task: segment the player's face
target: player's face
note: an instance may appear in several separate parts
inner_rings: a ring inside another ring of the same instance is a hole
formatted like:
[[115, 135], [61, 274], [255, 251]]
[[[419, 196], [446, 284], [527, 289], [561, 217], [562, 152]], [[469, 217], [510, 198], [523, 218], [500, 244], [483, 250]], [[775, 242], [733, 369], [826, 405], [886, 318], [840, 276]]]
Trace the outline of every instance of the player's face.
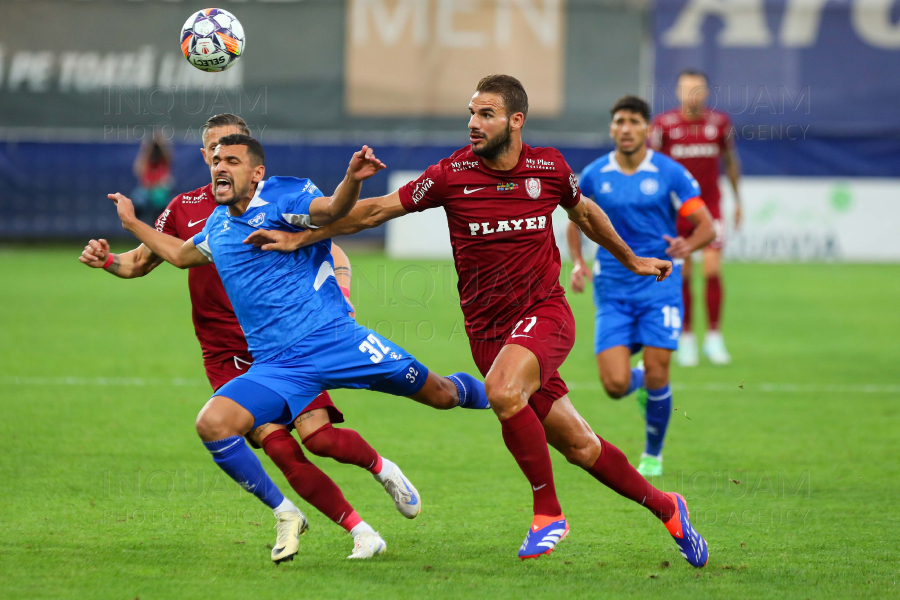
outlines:
[[211, 169], [213, 181], [214, 198], [217, 204], [227, 206], [232, 206], [249, 196], [252, 186], [261, 180], [265, 168], [261, 165], [254, 165], [254, 161], [248, 154], [246, 146], [240, 145], [223, 146], [218, 144], [213, 151]]
[[471, 116], [468, 124], [473, 153], [483, 158], [493, 159], [505, 153], [510, 146], [512, 131], [521, 127], [522, 113], [516, 113], [510, 118], [507, 114], [502, 97], [496, 94], [477, 92], [473, 97], [469, 105]]
[[207, 130], [204, 136], [203, 141], [204, 146], [200, 150], [208, 167], [212, 167], [212, 160], [214, 152], [220, 138], [228, 135], [244, 133], [237, 126], [230, 125], [226, 126], [214, 127]]
[[641, 114], [626, 110], [620, 110], [615, 113], [610, 124], [610, 135], [614, 142], [617, 150], [623, 154], [631, 154], [637, 151], [645, 145], [649, 131], [649, 125]]
[[699, 112], [705, 107], [709, 94], [709, 89], [707, 81], [703, 76], [695, 75], [682, 75], [678, 81], [678, 96], [683, 108], [691, 112]]

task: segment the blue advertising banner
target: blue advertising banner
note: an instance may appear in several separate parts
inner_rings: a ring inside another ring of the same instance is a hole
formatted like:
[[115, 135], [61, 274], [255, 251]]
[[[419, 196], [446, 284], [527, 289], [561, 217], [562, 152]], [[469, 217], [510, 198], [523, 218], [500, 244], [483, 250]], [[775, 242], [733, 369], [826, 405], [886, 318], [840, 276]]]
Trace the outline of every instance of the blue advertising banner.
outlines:
[[703, 70], [709, 77], [711, 107], [729, 114], [741, 138], [789, 140], [827, 136], [900, 137], [900, 111], [896, 110], [900, 92], [900, 6], [896, 0], [851, 0], [831, 3], [826, 0], [658, 0], [651, 19], [655, 44], [655, 87], [646, 94], [653, 100], [654, 114], [677, 106], [676, 78], [683, 68]]

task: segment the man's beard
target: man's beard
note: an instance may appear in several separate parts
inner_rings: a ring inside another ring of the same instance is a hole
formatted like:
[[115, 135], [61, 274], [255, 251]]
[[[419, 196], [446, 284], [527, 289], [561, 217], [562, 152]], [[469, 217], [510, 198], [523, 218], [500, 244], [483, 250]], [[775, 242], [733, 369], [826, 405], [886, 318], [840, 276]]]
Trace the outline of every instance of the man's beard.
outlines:
[[503, 154], [509, 149], [511, 142], [511, 129], [509, 124], [505, 130], [492, 139], [484, 138], [484, 145], [479, 148], [473, 145], [472, 150], [474, 154], [482, 158], [490, 159], [494, 159]]
[[232, 180], [232, 196], [221, 201], [215, 192], [213, 196], [216, 203], [221, 206], [232, 206], [238, 203], [246, 194], [249, 190], [249, 185], [240, 191], [234, 187], [234, 183]]

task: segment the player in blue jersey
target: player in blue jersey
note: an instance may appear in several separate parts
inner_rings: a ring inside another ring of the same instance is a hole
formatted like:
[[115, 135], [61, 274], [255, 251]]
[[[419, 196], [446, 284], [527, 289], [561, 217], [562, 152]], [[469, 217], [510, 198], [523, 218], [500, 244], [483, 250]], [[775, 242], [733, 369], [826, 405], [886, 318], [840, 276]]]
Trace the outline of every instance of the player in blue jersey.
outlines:
[[[716, 237], [712, 219], [702, 200], [698, 183], [684, 167], [668, 157], [647, 148], [650, 118], [648, 104], [639, 98], [626, 95], [611, 110], [610, 134], [615, 143], [615, 150], [594, 161], [583, 170], [580, 180], [581, 190], [606, 212], [615, 229], [638, 256], [674, 259], [673, 275], [659, 283], [634, 275], [602, 248], [598, 248], [593, 270], [594, 298], [596, 313], [594, 349], [601, 381], [608, 395], [617, 400], [639, 389], [639, 403], [646, 420], [646, 446], [637, 470], [646, 477], [662, 475], [662, 450], [672, 406], [669, 372], [671, 353], [676, 350], [681, 330], [682, 298], [682, 263], [692, 252], [709, 244]], [[582, 257], [580, 231], [570, 222], [567, 232], [567, 239], [574, 266], [570, 281], [574, 293], [582, 292], [591, 273]], [[680, 214], [694, 225], [693, 233], [686, 240], [676, 234], [676, 219]], [[630, 357], [642, 348], [644, 360], [633, 369], [630, 365]]]
[[[290, 424], [323, 389], [344, 388], [368, 389], [408, 397], [436, 408], [489, 408], [483, 383], [462, 372], [443, 378], [430, 371], [402, 348], [349, 318], [348, 306], [334, 276], [330, 238], [290, 253], [264, 252], [242, 241], [259, 227], [292, 232], [326, 225], [346, 215], [358, 200], [361, 183], [385, 167], [367, 147], [354, 154], [346, 176], [331, 197], [325, 197], [310, 180], [287, 177], [265, 178], [265, 153], [259, 141], [237, 133], [220, 138], [212, 163], [213, 192], [218, 206], [209, 217], [202, 232], [183, 242], [144, 224], [135, 217], [132, 202], [120, 194], [111, 194], [123, 225], [158, 256], [182, 269], [215, 263], [254, 360], [248, 371], [219, 388], [197, 416], [196, 430], [216, 463], [233, 479], [271, 508], [279, 519], [279, 537], [272, 556], [277, 563], [296, 554], [305, 523], [295, 506], [280, 493], [242, 437], [261, 423]], [[409, 505], [421, 507], [421, 498], [406, 478], [402, 478], [409, 491]], [[383, 542], [373, 553], [384, 551]]]

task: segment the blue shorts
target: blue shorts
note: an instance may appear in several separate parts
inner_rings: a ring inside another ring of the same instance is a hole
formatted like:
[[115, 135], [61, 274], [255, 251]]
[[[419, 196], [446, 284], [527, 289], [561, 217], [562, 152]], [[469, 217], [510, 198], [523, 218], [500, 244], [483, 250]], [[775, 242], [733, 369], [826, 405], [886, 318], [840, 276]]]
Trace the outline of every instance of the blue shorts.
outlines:
[[429, 371], [402, 348], [369, 329], [362, 327], [349, 317], [342, 317], [317, 330], [281, 354], [261, 362], [255, 360], [247, 372], [225, 384], [215, 392], [214, 396], [223, 396], [233, 400], [248, 410], [255, 418], [254, 427], [268, 422], [286, 424], [290, 423], [324, 390], [339, 388], [367, 389], [400, 396], [410, 396], [422, 389]]
[[682, 299], [679, 297], [656, 300], [649, 302], [636, 302], [620, 300], [604, 300], [600, 302], [596, 312], [594, 350], [596, 354], [616, 346], [625, 346], [630, 348], [633, 355], [644, 346], [648, 346], [673, 350], [677, 350], [682, 324], [681, 318], [683, 306]]

